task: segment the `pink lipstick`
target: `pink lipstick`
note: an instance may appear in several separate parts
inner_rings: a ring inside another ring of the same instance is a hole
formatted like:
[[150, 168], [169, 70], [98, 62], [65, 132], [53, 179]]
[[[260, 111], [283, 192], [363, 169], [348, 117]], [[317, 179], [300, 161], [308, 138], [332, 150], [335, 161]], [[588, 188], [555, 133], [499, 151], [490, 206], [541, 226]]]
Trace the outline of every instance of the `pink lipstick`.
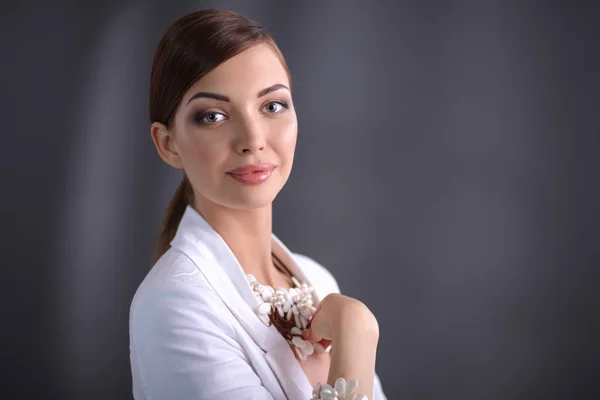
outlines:
[[262, 164], [252, 164], [248, 165], [238, 168], [232, 170], [227, 173], [237, 181], [244, 184], [259, 184], [264, 182], [269, 179], [273, 170], [276, 167], [270, 163], [264, 163]]

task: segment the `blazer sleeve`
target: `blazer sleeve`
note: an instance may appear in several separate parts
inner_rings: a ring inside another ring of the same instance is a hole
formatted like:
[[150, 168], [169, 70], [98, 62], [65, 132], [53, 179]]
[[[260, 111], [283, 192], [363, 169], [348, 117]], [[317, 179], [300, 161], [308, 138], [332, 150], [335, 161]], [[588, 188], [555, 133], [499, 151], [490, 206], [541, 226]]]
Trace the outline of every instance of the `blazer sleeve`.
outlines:
[[236, 334], [228, 317], [229, 312], [212, 289], [187, 281], [162, 283], [134, 297], [130, 311], [130, 359], [133, 376], [134, 399], [163, 400], [231, 399], [246, 400], [273, 400], [272, 396], [261, 383], [236, 339]]

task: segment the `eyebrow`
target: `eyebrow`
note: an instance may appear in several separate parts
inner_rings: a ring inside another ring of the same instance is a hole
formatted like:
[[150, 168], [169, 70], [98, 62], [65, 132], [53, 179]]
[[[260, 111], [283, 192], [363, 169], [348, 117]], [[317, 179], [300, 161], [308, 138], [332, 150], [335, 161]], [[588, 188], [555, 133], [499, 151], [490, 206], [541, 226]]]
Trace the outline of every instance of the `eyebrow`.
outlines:
[[[188, 100], [188, 104], [194, 100], [198, 98], [207, 98], [214, 99], [220, 101], [226, 102], [230, 102], [230, 97], [221, 94], [210, 92], [199, 92], [195, 94]], [[289, 88], [283, 84], [277, 83], [261, 90], [257, 94], [257, 98], [260, 98], [268, 94], [281, 89], [285, 89], [289, 91]]]

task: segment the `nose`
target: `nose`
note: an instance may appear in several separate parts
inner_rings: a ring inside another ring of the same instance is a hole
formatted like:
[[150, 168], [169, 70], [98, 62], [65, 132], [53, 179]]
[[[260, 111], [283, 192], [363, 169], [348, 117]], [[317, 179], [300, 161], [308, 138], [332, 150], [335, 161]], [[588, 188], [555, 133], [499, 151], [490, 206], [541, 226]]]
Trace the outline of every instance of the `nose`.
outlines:
[[240, 123], [239, 130], [239, 134], [235, 145], [237, 153], [244, 154], [252, 154], [265, 149], [265, 139], [263, 131], [258, 121], [251, 119], [245, 119]]

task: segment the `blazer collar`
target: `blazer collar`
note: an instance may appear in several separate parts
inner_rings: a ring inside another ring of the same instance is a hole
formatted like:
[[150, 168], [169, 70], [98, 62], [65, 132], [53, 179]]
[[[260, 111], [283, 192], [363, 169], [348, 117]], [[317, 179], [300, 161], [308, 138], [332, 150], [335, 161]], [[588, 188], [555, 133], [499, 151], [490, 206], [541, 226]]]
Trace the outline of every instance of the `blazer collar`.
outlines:
[[[193, 261], [215, 291], [256, 344], [266, 353], [265, 357], [287, 396], [293, 399], [311, 397], [312, 387], [287, 342], [279, 333], [274, 326], [265, 327], [254, 311], [261, 304], [249, 285], [245, 272], [231, 250], [223, 239], [193, 207], [188, 204], [171, 245], [183, 252]], [[290, 250], [273, 234], [272, 239], [272, 250], [301, 282], [311, 283], [301, 268], [296, 262]], [[320, 299], [314, 298], [317, 303]]]

